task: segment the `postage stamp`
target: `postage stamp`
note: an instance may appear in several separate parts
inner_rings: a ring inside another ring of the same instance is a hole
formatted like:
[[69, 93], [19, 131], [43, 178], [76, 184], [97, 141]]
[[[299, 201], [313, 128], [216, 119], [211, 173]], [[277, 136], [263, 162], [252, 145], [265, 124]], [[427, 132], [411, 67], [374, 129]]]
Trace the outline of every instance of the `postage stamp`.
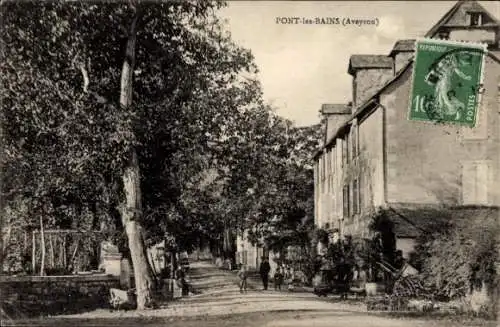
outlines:
[[411, 93], [410, 92], [409, 120], [428, 121], [457, 124], [474, 127], [476, 123], [478, 108], [480, 101], [480, 88], [482, 84], [485, 54], [487, 50], [486, 45], [430, 39], [418, 39], [416, 44]]

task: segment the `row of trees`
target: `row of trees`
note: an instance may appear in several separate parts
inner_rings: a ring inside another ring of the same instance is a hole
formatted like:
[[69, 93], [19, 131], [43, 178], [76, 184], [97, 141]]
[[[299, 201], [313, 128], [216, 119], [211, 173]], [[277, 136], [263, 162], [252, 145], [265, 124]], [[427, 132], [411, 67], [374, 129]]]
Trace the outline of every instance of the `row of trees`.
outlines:
[[[299, 128], [277, 115], [262, 99], [262, 92], [256, 77], [257, 70], [250, 52], [234, 43], [216, 14], [224, 4], [219, 1], [184, 1], [99, 3], [54, 1], [45, 3], [4, 1], [1, 5], [2, 35], [1, 42], [2, 152], [1, 156], [2, 180], [1, 190], [3, 226], [11, 229], [76, 228], [86, 230], [103, 229], [122, 243], [131, 258], [134, 269], [139, 309], [152, 305], [155, 282], [146, 255], [146, 245], [167, 239], [171, 246], [187, 249], [203, 239], [218, 239], [228, 227], [234, 230], [258, 226], [253, 236], [279, 246], [304, 235], [305, 227], [296, 231], [296, 226], [310, 226], [312, 217], [312, 171], [305, 160], [317, 144], [319, 127]], [[9, 239], [2, 238], [2, 260], [9, 251]]]

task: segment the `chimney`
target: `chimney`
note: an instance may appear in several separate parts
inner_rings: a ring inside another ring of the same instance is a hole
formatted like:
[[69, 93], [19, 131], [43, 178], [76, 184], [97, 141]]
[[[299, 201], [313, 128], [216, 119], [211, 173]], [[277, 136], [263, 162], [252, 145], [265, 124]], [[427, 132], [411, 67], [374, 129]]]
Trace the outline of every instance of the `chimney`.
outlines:
[[337, 131], [343, 123], [347, 121], [351, 114], [352, 108], [352, 104], [351, 103], [347, 104], [323, 104], [320, 111], [322, 115], [325, 126], [325, 138], [324, 140], [325, 144], [330, 141], [333, 136]]
[[394, 76], [393, 73], [393, 59], [390, 57], [382, 55], [352, 55], [349, 62], [348, 73], [353, 76], [353, 84], [352, 88], [353, 96], [353, 110], [354, 110], [361, 105], [373, 95]]
[[396, 42], [392, 50], [389, 55], [393, 59], [394, 65], [394, 76], [413, 58], [414, 54], [415, 40], [413, 39], [408, 39], [406, 40], [400, 40]]

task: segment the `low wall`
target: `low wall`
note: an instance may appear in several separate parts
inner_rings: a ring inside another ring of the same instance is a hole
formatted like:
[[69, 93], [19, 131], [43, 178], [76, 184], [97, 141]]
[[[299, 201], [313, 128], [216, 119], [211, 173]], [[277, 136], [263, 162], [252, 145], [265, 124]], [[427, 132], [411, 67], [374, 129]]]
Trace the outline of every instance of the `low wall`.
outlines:
[[108, 307], [109, 293], [109, 288], [120, 288], [120, 281], [118, 276], [100, 275], [73, 275], [69, 276], [0, 276], [0, 296], [2, 307], [5, 313], [12, 317], [21, 316], [53, 315], [57, 314], [82, 312], [100, 308]]

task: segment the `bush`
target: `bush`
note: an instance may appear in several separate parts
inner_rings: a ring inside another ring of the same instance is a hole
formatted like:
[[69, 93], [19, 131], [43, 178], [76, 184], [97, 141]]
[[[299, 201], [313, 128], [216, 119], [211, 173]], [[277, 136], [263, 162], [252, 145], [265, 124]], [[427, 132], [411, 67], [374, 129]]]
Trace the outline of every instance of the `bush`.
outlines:
[[433, 233], [427, 233], [421, 237], [417, 246], [417, 256], [413, 259], [416, 266], [422, 266], [422, 276], [428, 286], [434, 289], [436, 299], [447, 301], [469, 295], [471, 291], [484, 283], [488, 286], [490, 298], [495, 298], [493, 293], [498, 291], [498, 278], [495, 264], [498, 260], [498, 236], [500, 231], [497, 221], [497, 211], [479, 210], [472, 216], [455, 218], [449, 228]]

